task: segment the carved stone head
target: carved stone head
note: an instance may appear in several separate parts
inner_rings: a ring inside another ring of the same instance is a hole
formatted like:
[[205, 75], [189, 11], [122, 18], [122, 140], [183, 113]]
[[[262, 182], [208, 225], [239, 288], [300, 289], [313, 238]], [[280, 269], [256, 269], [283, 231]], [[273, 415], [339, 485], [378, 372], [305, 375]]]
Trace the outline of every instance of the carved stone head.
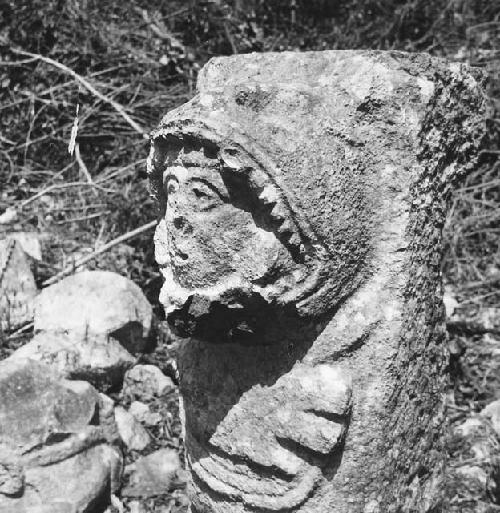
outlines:
[[[161, 211], [155, 239], [157, 261], [166, 280], [160, 296], [170, 322], [186, 339], [179, 358], [188, 465], [193, 475], [193, 507], [195, 512], [298, 511], [378, 512], [385, 502], [377, 478], [380, 462], [391, 446], [405, 450], [406, 445], [396, 439], [402, 422], [392, 404], [403, 404], [409, 420], [416, 411], [397, 390], [415, 387], [423, 396], [440, 387], [443, 381], [433, 373], [445, 356], [438, 343], [420, 359], [415, 357], [417, 346], [440, 339], [440, 270], [432, 263], [441, 256], [440, 232], [444, 218], [446, 183], [464, 168], [456, 154], [447, 151], [461, 144], [455, 136], [459, 115], [448, 124], [438, 121], [446, 109], [464, 113], [453, 87], [467, 85], [471, 107], [478, 97], [473, 77], [424, 56], [377, 52], [315, 52], [249, 55], [213, 60], [200, 73], [196, 98], [166, 115], [153, 135], [148, 168]], [[412, 426], [406, 433], [418, 447], [418, 431]], [[400, 368], [408, 369], [410, 378], [399, 385]], [[419, 383], [419, 373], [426, 364], [428, 379]], [[438, 400], [431, 399], [429, 411], [436, 412]]]
[[[388, 186], [399, 192], [406, 179], [380, 163], [380, 156], [366, 151], [371, 137], [382, 137], [382, 130], [375, 125], [366, 126], [366, 118], [377, 118], [378, 112], [392, 100], [392, 79], [382, 67], [373, 75], [356, 74], [335, 80], [322, 70], [323, 76], [293, 70], [301, 79], [291, 81], [282, 73], [288, 64], [276, 60], [273, 72], [262, 76], [252, 68], [232, 68], [214, 64], [204, 70], [199, 82], [200, 94], [188, 104], [168, 114], [154, 135], [149, 167], [154, 188], [163, 212], [156, 239], [157, 259], [166, 278], [162, 299], [169, 313], [183, 309], [197, 317], [216, 303], [225, 309], [235, 310], [253, 304], [285, 307], [303, 317], [317, 317], [333, 310], [342, 299], [351, 293], [369, 269], [368, 255], [373, 248], [374, 232], [383, 220], [380, 211], [381, 203], [390, 196]], [[315, 58], [314, 67], [336, 64], [322, 58]], [[401, 84], [409, 80], [401, 73]], [[367, 64], [360, 59], [361, 68]]]

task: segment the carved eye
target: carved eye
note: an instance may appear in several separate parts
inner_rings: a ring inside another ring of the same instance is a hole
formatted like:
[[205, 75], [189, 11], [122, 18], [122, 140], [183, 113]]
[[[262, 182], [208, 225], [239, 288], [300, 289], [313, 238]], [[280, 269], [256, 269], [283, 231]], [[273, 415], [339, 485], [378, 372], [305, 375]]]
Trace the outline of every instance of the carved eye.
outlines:
[[212, 186], [203, 182], [197, 181], [191, 185], [192, 194], [194, 194], [196, 203], [199, 209], [203, 211], [210, 210], [224, 203], [224, 201], [220, 193]]

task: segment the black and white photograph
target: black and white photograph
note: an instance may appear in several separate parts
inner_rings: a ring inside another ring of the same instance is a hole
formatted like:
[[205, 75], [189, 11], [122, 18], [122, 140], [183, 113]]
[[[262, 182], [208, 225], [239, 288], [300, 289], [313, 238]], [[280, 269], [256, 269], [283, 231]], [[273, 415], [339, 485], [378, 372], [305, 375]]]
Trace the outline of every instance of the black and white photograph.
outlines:
[[500, 0], [0, 0], [0, 513], [500, 513]]

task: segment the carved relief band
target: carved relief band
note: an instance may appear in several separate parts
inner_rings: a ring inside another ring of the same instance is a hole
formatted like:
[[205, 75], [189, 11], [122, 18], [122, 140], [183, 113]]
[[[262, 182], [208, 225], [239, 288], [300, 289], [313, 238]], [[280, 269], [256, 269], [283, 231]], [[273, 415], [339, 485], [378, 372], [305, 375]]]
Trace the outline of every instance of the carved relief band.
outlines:
[[254, 511], [343, 512], [429, 511], [443, 464], [440, 447], [446, 356], [440, 276], [441, 234], [451, 188], [475, 163], [479, 142], [482, 101], [479, 84], [469, 70], [421, 55], [377, 52], [322, 52], [243, 55], [212, 60], [200, 73], [196, 98], [166, 115], [152, 137], [152, 148], [148, 165], [152, 188], [159, 201], [161, 213], [155, 239], [157, 261], [166, 280], [160, 298], [172, 327], [183, 339], [178, 362], [188, 468], [192, 475], [192, 512], [234, 513]]

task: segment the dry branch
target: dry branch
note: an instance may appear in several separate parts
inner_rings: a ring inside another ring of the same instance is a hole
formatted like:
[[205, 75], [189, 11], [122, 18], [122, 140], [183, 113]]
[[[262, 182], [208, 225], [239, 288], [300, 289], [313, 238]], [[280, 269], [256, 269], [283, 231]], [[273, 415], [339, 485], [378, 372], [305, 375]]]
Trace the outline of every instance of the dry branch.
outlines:
[[78, 260], [72, 265], [67, 267], [60, 272], [41, 284], [45, 287], [53, 284], [75, 271], [79, 267], [91, 261], [101, 254], [115, 246], [149, 230], [155, 227], [158, 222], [155, 220], [122, 235], [105, 244], [93, 253]]
[[81, 182], [71, 182], [69, 183], [52, 185], [46, 188], [25, 200], [20, 204], [19, 209], [21, 209], [42, 196], [52, 191], [57, 190], [80, 186], [88, 186], [95, 187], [107, 193], [107, 190], [93, 183]]
[[17, 54], [33, 58], [44, 62], [57, 68], [73, 77], [76, 80], [92, 94], [104, 102], [108, 104], [138, 133], [145, 138], [149, 138], [147, 134], [126, 112], [123, 106], [101, 93], [87, 80], [68, 67], [63, 64], [48, 57], [38, 54], [36, 54], [13, 48], [12, 51]]
[[84, 176], [89, 184], [93, 184], [93, 181], [89, 171], [81, 156], [80, 152], [79, 145], [80, 144], [76, 143], [74, 149], [74, 153], [81, 172]]

